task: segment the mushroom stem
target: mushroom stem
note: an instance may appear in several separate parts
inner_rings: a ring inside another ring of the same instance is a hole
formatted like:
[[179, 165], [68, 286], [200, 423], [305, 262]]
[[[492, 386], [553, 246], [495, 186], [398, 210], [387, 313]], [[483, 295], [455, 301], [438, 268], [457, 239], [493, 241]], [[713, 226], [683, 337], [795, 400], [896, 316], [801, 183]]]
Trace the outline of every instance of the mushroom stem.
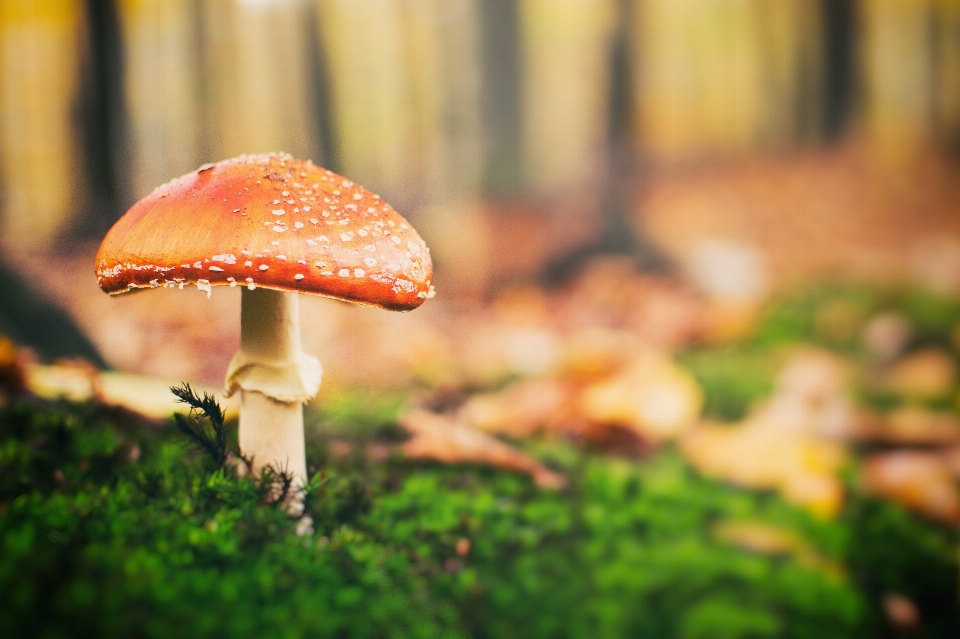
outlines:
[[239, 426], [239, 444], [242, 454], [252, 461], [252, 472], [258, 476], [265, 466], [273, 465], [277, 469], [281, 469], [293, 474], [300, 486], [306, 477], [306, 470], [302, 404], [298, 403], [279, 402], [259, 392], [241, 390], [241, 404]]
[[303, 353], [300, 336], [298, 294], [265, 289], [244, 289], [241, 300], [241, 348], [231, 361], [226, 381], [228, 395], [241, 390], [239, 441], [241, 452], [252, 461], [252, 472], [257, 475], [268, 465], [291, 472], [300, 486], [306, 480], [302, 404], [314, 396], [319, 386], [321, 374], [320, 361]]

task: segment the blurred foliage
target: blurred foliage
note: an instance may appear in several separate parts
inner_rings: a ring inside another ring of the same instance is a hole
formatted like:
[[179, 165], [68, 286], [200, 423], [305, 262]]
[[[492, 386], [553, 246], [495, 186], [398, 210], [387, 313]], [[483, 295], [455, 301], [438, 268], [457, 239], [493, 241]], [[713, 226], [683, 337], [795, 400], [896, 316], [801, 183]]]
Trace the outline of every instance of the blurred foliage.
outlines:
[[683, 355], [678, 359], [694, 376], [705, 392], [704, 417], [721, 421], [736, 421], [745, 417], [752, 403], [769, 395], [773, 387], [773, 378], [777, 368], [777, 360], [767, 351], [735, 345], [694, 350]]
[[[694, 375], [706, 394], [704, 417], [721, 421], [736, 421], [745, 417], [753, 403], [770, 395], [776, 373], [790, 348], [805, 345], [819, 346], [848, 358], [865, 370], [878, 365], [865, 348], [863, 334], [869, 321], [883, 313], [896, 313], [909, 326], [909, 338], [903, 349], [911, 351], [926, 347], [939, 347], [956, 361], [957, 339], [960, 329], [960, 301], [921, 288], [892, 288], [884, 290], [853, 283], [826, 282], [808, 284], [774, 298], [767, 305], [754, 332], [736, 343], [696, 347], [680, 354], [678, 359]], [[862, 400], [870, 406], [887, 410], [897, 404], [899, 399], [880, 388], [860, 384], [857, 389]], [[936, 408], [953, 408], [953, 398], [922, 400]]]

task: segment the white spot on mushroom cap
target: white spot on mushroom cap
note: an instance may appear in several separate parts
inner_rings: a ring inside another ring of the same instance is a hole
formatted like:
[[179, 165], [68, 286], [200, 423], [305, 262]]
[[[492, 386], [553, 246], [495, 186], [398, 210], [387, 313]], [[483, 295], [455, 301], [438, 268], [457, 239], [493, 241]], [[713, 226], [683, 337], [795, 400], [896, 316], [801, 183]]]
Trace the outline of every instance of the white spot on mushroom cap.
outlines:
[[401, 278], [397, 278], [392, 289], [396, 293], [402, 292], [410, 293], [416, 290], [416, 286], [408, 280]]
[[283, 209], [276, 209], [271, 211], [273, 215], [281, 216], [285, 214], [285, 210]]
[[305, 278], [306, 277], [302, 274], [298, 274], [300, 273], [294, 275], [294, 279], [297, 280], [301, 280]]
[[259, 267], [260, 272], [261, 271], [265, 271], [269, 269], [269, 266], [265, 264], [261, 264]]

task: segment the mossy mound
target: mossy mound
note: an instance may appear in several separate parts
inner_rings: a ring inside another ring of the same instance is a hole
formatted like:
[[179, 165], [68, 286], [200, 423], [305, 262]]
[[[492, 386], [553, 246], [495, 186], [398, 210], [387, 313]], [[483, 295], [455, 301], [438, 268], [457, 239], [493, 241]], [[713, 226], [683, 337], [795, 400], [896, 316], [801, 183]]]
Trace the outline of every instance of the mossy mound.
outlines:
[[[324, 468], [308, 486], [307, 508], [314, 520], [315, 533], [297, 537], [294, 520], [269, 498], [270, 487], [219, 468], [169, 424], [160, 426], [105, 406], [10, 398], [0, 410], [0, 624], [1, 636], [356, 637], [874, 637], [886, 627], [877, 597], [891, 588], [913, 598], [924, 607], [926, 637], [956, 628], [954, 547], [951, 535], [888, 504], [854, 501], [844, 521], [821, 522], [769, 495], [736, 490], [698, 477], [671, 451], [645, 460], [618, 460], [582, 452], [560, 443], [543, 444], [534, 451], [569, 474], [572, 487], [565, 493], [539, 491], [526, 479], [501, 471], [413, 464], [394, 458], [374, 465], [361, 451], [347, 460], [326, 457], [323, 434], [314, 433], [310, 459]], [[746, 551], [715, 534], [717, 523], [744, 521], [793, 532], [803, 543], [768, 554]]]

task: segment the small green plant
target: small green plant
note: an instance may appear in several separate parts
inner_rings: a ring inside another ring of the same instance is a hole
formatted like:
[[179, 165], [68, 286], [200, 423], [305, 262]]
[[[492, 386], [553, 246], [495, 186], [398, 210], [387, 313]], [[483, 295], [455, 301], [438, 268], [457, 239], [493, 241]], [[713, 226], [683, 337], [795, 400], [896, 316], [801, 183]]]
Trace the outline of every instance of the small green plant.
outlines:
[[[243, 464], [245, 473], [251, 473], [254, 467], [252, 458], [243, 454], [238, 445], [231, 444], [230, 429], [223, 410], [216, 398], [205, 392], [200, 396], [188, 383], [184, 382], [177, 386], [169, 387], [178, 401], [190, 407], [188, 414], [176, 413], [174, 419], [177, 428], [190, 441], [209, 456], [214, 463], [217, 471], [222, 470], [231, 465], [231, 460], [236, 460]], [[274, 504], [286, 504], [294, 486], [295, 476], [285, 465], [270, 463], [261, 469], [257, 482], [264, 491], [268, 502]]]
[[204, 392], [202, 397], [195, 392], [187, 382], [169, 388], [179, 402], [188, 405], [190, 409], [187, 415], [176, 413], [174, 417], [177, 428], [195, 444], [209, 455], [218, 469], [224, 468], [232, 454], [241, 459], [239, 448], [228, 444], [228, 432], [224, 412], [214, 397]]

